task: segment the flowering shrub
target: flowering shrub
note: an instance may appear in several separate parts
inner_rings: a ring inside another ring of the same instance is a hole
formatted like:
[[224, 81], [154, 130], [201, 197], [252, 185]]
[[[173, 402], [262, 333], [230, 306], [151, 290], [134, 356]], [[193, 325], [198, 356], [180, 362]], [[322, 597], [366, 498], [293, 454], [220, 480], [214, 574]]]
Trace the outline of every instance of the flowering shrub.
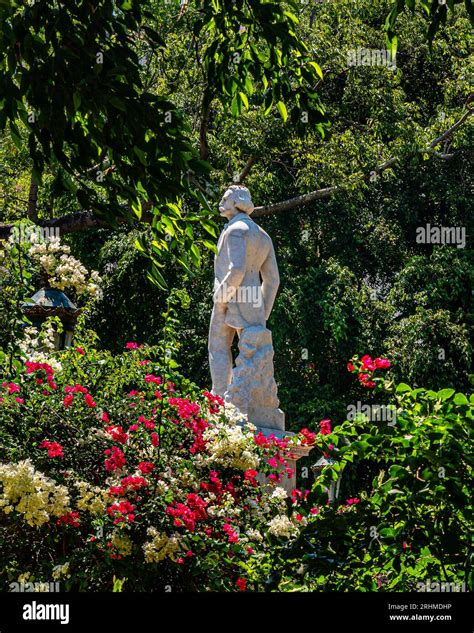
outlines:
[[[164, 353], [165, 346], [154, 348], [129, 343], [125, 352], [117, 356], [92, 350], [85, 343], [60, 355], [60, 363], [28, 361], [0, 382], [0, 579], [5, 584], [27, 578], [40, 588], [58, 579], [66, 590], [173, 590], [253, 591], [258, 590], [389, 590], [412, 589], [425, 578], [468, 583], [469, 524], [466, 514], [473, 475], [469, 462], [474, 400], [448, 389], [436, 392], [393, 384], [387, 374], [388, 360], [352, 359], [354, 375], [369, 373], [370, 392], [384, 390], [397, 412], [396, 425], [375, 423], [361, 416], [339, 424], [326, 418], [293, 438], [266, 437], [250, 425], [243, 428], [235, 423], [236, 413], [217, 396], [202, 390], [181, 376]], [[313, 480], [300, 470], [300, 486], [288, 492], [278, 485], [293, 474], [290, 462], [296, 444], [315, 446], [312, 459], [323, 458]]]
[[[389, 361], [365, 357], [352, 359], [349, 369], [361, 383], [363, 389], [377, 390], [389, 400], [397, 415], [387, 423], [369, 419], [365, 414], [332, 427], [323, 420], [321, 432], [317, 437], [317, 449], [326, 459], [310, 488], [299, 496], [299, 513], [303, 526], [297, 538], [290, 544], [284, 557], [275, 557], [272, 562], [274, 588], [297, 589], [387, 591], [417, 591], [417, 583], [430, 579], [473, 587], [470, 559], [470, 509], [473, 485], [472, 462], [474, 395], [469, 398], [453, 389], [443, 389], [437, 392], [420, 388], [413, 389], [405, 384], [394, 385], [388, 376], [379, 375], [389, 368]], [[298, 572], [293, 573], [296, 559], [299, 563]]]
[[[159, 590], [168, 585], [175, 590], [245, 590], [262, 588], [265, 575], [245, 577], [246, 562], [256, 565], [299, 534], [302, 519], [279, 483], [293, 474], [288, 462], [297, 439], [279, 439], [256, 434], [254, 426], [240, 427], [232, 421], [232, 413], [219, 396], [203, 391], [157, 360], [158, 349], [129, 344], [123, 355], [115, 356], [81, 347], [61, 354], [61, 370], [55, 370], [50, 362], [29, 362], [0, 386], [0, 578], [10, 583], [26, 572], [38, 583], [50, 582], [56, 570], [67, 566], [68, 574], [63, 588], [85, 590], [112, 589], [114, 576], [125, 580], [125, 590]], [[258, 472], [267, 475], [270, 488], [262, 490], [257, 481]], [[304, 443], [313, 442], [315, 434], [307, 431], [300, 438]]]

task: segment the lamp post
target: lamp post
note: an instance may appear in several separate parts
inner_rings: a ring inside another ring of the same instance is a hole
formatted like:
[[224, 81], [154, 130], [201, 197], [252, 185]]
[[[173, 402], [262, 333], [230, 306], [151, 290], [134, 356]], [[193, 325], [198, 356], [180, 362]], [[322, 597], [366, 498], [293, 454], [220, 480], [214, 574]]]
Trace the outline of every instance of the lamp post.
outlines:
[[[316, 463], [311, 466], [311, 470], [315, 473], [316, 477], [320, 475], [324, 467], [335, 463], [334, 459], [323, 456]], [[339, 475], [337, 481], [332, 481], [328, 489], [326, 489], [328, 493], [328, 500], [330, 504], [338, 497], [342, 475]]]
[[59, 317], [63, 326], [63, 332], [56, 332], [55, 337], [55, 346], [58, 350], [67, 348], [71, 346], [73, 334], [77, 319], [81, 311], [62, 291], [51, 287], [41, 288], [33, 297], [22, 305], [22, 310], [35, 327], [40, 328], [43, 323], [50, 317]]

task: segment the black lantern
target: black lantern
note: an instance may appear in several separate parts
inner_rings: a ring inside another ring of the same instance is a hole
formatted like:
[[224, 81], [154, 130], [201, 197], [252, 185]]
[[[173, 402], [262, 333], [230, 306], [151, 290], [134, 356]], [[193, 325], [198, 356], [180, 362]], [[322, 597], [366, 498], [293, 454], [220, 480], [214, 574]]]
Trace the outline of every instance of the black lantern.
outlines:
[[48, 287], [42, 289], [35, 293], [33, 297], [22, 305], [22, 309], [24, 313], [32, 323], [33, 326], [39, 329], [46, 320], [51, 317], [59, 317], [63, 326], [63, 331], [55, 333], [55, 345], [56, 349], [64, 349], [71, 346], [73, 334], [77, 319], [81, 311], [63, 292], [54, 288]]

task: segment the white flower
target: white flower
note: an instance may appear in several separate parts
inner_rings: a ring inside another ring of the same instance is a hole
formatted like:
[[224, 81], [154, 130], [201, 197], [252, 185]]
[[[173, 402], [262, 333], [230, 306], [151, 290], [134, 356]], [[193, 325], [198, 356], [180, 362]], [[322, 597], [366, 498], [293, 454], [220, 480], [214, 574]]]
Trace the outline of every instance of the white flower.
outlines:
[[277, 486], [273, 491], [271, 496], [271, 500], [279, 502], [283, 501], [288, 497], [287, 493], [285, 489], [279, 486]]
[[277, 537], [281, 537], [290, 538], [294, 536], [298, 533], [298, 529], [290, 520], [286, 515], [276, 515], [268, 524], [268, 531], [272, 534]]
[[262, 542], [263, 540], [263, 536], [258, 530], [250, 528], [252, 529], [247, 530], [246, 534], [248, 539], [253, 542]]

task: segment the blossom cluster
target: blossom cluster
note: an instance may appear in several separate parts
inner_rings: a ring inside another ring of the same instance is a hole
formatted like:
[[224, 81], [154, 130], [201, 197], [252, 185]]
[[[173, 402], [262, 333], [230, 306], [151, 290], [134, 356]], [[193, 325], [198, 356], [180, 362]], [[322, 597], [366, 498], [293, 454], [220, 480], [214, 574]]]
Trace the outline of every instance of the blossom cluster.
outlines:
[[50, 521], [51, 517], [62, 517], [69, 511], [70, 498], [68, 490], [65, 486], [59, 485], [53, 480], [36, 470], [31, 461], [27, 459], [18, 463], [0, 464], [0, 483], [4, 489], [0, 500], [0, 507], [5, 514], [13, 512], [19, 513], [30, 526], [41, 526]]
[[361, 386], [367, 389], [374, 389], [377, 383], [377, 379], [374, 375], [376, 371], [380, 369], [385, 370], [390, 368], [391, 364], [389, 360], [384, 358], [378, 358], [372, 359], [372, 357], [368, 355], [364, 355], [359, 360], [356, 356], [347, 363], [347, 370], [352, 373], [357, 375], [357, 377]]
[[38, 263], [48, 278], [48, 282], [51, 287], [61, 290], [73, 289], [79, 294], [88, 294], [94, 296], [98, 295], [99, 291], [100, 278], [97, 271], [93, 271], [89, 274], [88, 270], [84, 267], [82, 263], [70, 254], [70, 247], [61, 243], [59, 237], [51, 237], [46, 240], [35, 241], [28, 250], [28, 254], [31, 259]]

